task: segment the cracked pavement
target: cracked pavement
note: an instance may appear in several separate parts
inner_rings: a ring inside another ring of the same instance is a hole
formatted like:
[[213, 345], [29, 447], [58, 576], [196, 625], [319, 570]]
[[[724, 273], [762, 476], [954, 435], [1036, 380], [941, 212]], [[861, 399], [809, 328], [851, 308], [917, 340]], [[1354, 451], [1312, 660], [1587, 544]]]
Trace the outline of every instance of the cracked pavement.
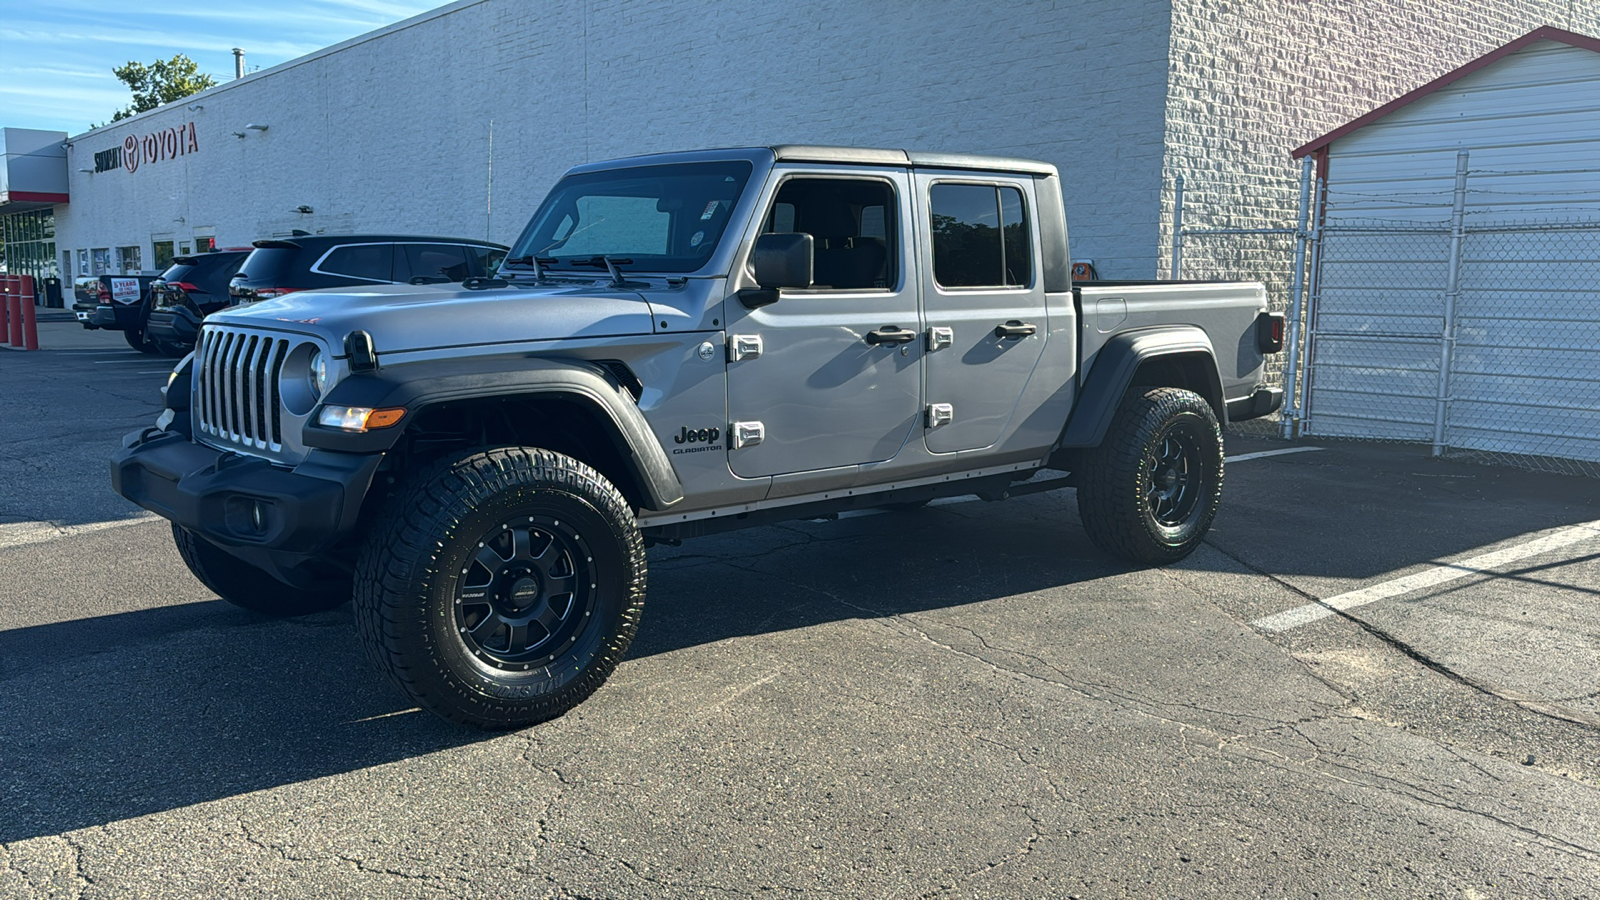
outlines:
[[[117, 398], [94, 391], [95, 359], [136, 358], [109, 334], [104, 353], [0, 355], [0, 381], [23, 386], [30, 412], [0, 416], [0, 452], [30, 465], [0, 474], [0, 521], [52, 523], [61, 534], [0, 549], [0, 897], [1018, 897], [1589, 897], [1600, 893], [1600, 613], [1600, 540], [1274, 634], [1251, 628], [1255, 619], [1548, 529], [1600, 518], [1600, 483], [1424, 459], [1412, 448], [1350, 445], [1230, 466], [1223, 510], [1208, 544], [1179, 566], [1143, 571], [1107, 561], [1083, 536], [1071, 492], [757, 529], [653, 549], [645, 621], [628, 659], [593, 698], [560, 720], [506, 735], [461, 731], [412, 709], [365, 665], [344, 610], [280, 622], [219, 602], [185, 572], [162, 521], [76, 530], [136, 513], [108, 490], [105, 460], [122, 432], [154, 418], [160, 375], [118, 379]], [[1230, 437], [1230, 453], [1277, 447]]]

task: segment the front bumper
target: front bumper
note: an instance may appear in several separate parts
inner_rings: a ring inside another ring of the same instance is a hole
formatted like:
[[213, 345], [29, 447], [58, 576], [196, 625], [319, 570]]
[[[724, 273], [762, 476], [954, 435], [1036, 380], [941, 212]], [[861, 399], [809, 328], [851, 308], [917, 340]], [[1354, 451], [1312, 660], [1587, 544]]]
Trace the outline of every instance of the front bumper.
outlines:
[[317, 450], [292, 469], [263, 460], [190, 442], [183, 434], [150, 428], [128, 434], [111, 461], [112, 486], [119, 495], [198, 534], [229, 553], [292, 584], [303, 582], [303, 565], [323, 554], [353, 528], [382, 454], [360, 455]]

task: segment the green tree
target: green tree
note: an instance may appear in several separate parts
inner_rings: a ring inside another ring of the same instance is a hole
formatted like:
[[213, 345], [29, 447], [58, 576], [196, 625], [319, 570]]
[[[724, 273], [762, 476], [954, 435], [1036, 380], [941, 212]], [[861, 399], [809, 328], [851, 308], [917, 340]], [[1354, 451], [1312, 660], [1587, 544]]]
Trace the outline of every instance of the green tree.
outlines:
[[113, 70], [113, 74], [133, 91], [133, 104], [114, 113], [111, 121], [117, 121], [197, 93], [216, 85], [216, 81], [210, 74], [199, 74], [197, 64], [184, 54], [177, 54], [169, 60], [158, 60], [148, 66], [135, 60]]

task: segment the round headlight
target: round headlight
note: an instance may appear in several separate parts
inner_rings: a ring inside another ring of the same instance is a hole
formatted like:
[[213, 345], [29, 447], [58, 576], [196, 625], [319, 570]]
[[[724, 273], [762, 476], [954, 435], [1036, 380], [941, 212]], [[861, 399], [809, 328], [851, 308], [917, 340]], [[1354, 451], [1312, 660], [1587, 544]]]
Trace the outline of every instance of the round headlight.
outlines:
[[309, 358], [310, 380], [314, 395], [319, 399], [323, 394], [327, 385], [327, 366], [326, 359], [319, 349], [313, 349]]

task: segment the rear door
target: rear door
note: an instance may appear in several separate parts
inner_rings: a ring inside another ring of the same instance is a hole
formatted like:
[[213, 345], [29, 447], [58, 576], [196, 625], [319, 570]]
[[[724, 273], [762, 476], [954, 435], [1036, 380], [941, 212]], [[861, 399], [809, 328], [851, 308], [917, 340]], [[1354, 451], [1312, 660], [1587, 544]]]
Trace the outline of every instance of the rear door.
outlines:
[[922, 267], [927, 356], [924, 366], [929, 414], [924, 438], [929, 451], [943, 453], [984, 448], [996, 443], [1007, 430], [1022, 394], [1042, 354], [1047, 329], [1045, 293], [1038, 263], [1038, 239], [1031, 178], [920, 171], [916, 177], [924, 257], [932, 262]]

